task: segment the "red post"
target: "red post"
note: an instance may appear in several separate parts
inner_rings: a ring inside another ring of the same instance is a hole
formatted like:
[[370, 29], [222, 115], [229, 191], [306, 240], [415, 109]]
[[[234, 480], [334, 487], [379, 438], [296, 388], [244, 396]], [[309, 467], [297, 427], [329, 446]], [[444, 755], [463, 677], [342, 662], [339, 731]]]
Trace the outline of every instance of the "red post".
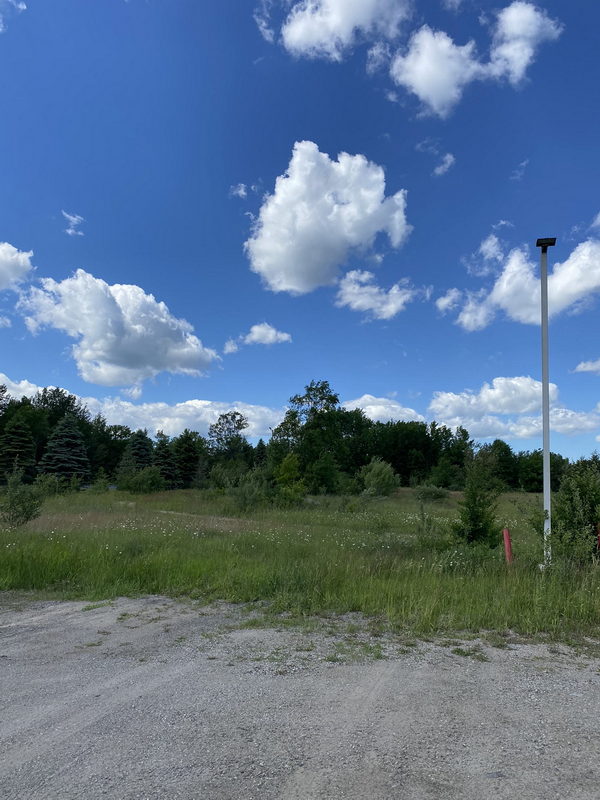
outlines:
[[[509, 565], [513, 562], [513, 558], [511, 540], [510, 533], [508, 528], [504, 528], [503, 531], [504, 545], [506, 561]], [[599, 538], [600, 540], [600, 533]]]

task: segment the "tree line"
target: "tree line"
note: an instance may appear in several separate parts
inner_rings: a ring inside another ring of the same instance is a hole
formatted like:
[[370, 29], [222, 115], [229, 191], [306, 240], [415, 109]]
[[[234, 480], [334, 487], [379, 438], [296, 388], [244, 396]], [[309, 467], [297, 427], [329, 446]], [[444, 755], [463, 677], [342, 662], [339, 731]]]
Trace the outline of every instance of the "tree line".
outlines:
[[[21, 471], [23, 482], [53, 482], [75, 486], [109, 482], [132, 491], [184, 488], [244, 489], [256, 492], [277, 491], [292, 501], [296, 495], [327, 493], [351, 494], [365, 489], [365, 477], [375, 464], [388, 464], [397, 483], [404, 485], [431, 485], [452, 490], [463, 490], [468, 468], [474, 457], [485, 461], [491, 475], [502, 488], [538, 492], [542, 491], [542, 456], [540, 450], [515, 452], [501, 439], [476, 447], [467, 430], [459, 426], [456, 431], [435, 422], [376, 422], [367, 418], [361, 409], [345, 410], [327, 381], [311, 381], [300, 394], [291, 397], [283, 421], [271, 431], [270, 439], [252, 445], [244, 434], [249, 422], [237, 410], [220, 415], [205, 437], [189, 429], [172, 438], [159, 431], [153, 440], [145, 430], [134, 430], [122, 425], [109, 425], [101, 414], [93, 417], [83, 402], [60, 388], [44, 388], [31, 398], [12, 398], [4, 385], [0, 385], [0, 480], [4, 482], [15, 468]], [[552, 486], [556, 491], [569, 460], [552, 453]]]

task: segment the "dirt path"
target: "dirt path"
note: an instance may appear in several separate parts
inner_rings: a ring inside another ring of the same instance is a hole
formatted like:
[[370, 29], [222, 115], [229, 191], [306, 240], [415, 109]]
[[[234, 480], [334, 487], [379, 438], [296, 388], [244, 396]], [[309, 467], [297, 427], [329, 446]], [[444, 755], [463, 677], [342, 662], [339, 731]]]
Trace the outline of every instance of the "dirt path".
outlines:
[[6, 800], [136, 799], [271, 800], [441, 798], [598, 799], [600, 782], [600, 662], [565, 649], [526, 644], [500, 649], [465, 642], [462, 655], [451, 652], [458, 643], [412, 645], [398, 637], [370, 637], [343, 622], [324, 621], [321, 630], [263, 629], [243, 626], [249, 619], [240, 608], [223, 605], [203, 608], [159, 598], [124, 600], [86, 610], [86, 603], [11, 603], [7, 597], [0, 611], [0, 796]]

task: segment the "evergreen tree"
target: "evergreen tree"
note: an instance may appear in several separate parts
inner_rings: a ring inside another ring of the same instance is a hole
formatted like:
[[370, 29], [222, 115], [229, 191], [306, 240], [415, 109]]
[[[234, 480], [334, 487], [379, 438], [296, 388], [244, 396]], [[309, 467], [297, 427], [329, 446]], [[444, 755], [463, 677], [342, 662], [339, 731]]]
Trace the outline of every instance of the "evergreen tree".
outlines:
[[31, 482], [35, 476], [35, 443], [30, 429], [23, 418], [15, 416], [8, 422], [0, 439], [0, 478], [3, 482], [11, 472], [16, 468], [23, 471], [23, 479], [27, 482]]
[[146, 430], [139, 429], [132, 434], [128, 443], [130, 447], [132, 456], [137, 470], [143, 469], [152, 465], [153, 447], [152, 441], [149, 437]]
[[54, 474], [69, 480], [73, 479], [86, 480], [90, 473], [90, 464], [83, 437], [80, 431], [75, 417], [71, 414], [66, 414], [57, 425], [51, 435], [45, 452], [39, 465], [39, 472], [49, 474]]
[[174, 454], [168, 437], [162, 431], [158, 431], [153, 456], [153, 463], [158, 469], [166, 487], [170, 489], [177, 485], [177, 469]]

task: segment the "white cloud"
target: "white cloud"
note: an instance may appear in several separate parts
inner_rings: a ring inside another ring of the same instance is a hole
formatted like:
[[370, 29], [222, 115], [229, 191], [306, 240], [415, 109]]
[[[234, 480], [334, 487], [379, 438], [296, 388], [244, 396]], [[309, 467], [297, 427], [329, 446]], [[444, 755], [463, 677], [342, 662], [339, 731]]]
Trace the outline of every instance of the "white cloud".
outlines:
[[490, 63], [488, 68], [491, 75], [498, 78], [507, 77], [511, 85], [518, 85], [523, 79], [527, 69], [534, 60], [537, 50], [542, 43], [556, 40], [562, 32], [562, 25], [549, 17], [546, 12], [523, 0], [517, 0], [498, 13], [492, 46]]
[[450, 153], [446, 153], [443, 157], [439, 165], [435, 167], [432, 174], [435, 176], [441, 176], [445, 174], [454, 164], [456, 160], [455, 156]]
[[268, 42], [273, 44], [275, 40], [275, 33], [271, 25], [271, 21], [270, 19], [273, 0], [261, 0], [254, 12], [254, 19], [263, 38]]
[[42, 279], [42, 288], [33, 288], [19, 303], [20, 310], [26, 314], [26, 324], [32, 332], [47, 326], [61, 330], [79, 341], [72, 350], [80, 374], [85, 380], [105, 386], [135, 385], [164, 371], [198, 376], [218, 355], [212, 350], [204, 347], [187, 321], [173, 317], [167, 306], [135, 285], [110, 285], [80, 269], [72, 277], [59, 282], [49, 279]]
[[34, 268], [30, 260], [33, 255], [33, 251], [20, 251], [12, 245], [7, 242], [0, 242], [0, 291], [6, 289], [14, 289], [27, 275]]
[[3, 33], [6, 29], [6, 20], [11, 13], [14, 12], [19, 13], [27, 9], [26, 3], [21, 0], [0, 0], [0, 33]]
[[234, 196], [243, 199], [247, 197], [247, 188], [244, 183], [240, 183], [230, 187], [230, 191], [229, 192], [230, 196]]
[[549, 19], [546, 13], [530, 3], [517, 0], [510, 5], [498, 12], [494, 29], [489, 62], [478, 59], [475, 43], [471, 40], [464, 45], [457, 45], [447, 33], [433, 30], [426, 24], [413, 34], [405, 51], [398, 53], [391, 65], [390, 75], [394, 81], [419, 98], [427, 110], [441, 117], [446, 117], [461, 98], [466, 86], [476, 80], [501, 80], [505, 78], [515, 87], [524, 79], [527, 68], [533, 63], [537, 50], [543, 42], [556, 40], [563, 29], [559, 22]]
[[13, 381], [6, 375], [0, 372], [0, 385], [6, 386], [9, 395], [16, 399], [20, 399], [23, 397], [33, 397], [42, 387], [39, 386], [27, 380], [22, 380], [18, 382]]
[[[532, 416], [530, 412], [539, 412], [541, 408], [541, 382], [522, 376], [510, 378], [495, 378], [491, 384], [485, 383], [479, 392], [466, 391], [459, 393], [435, 392], [429, 407], [430, 414], [441, 424], [454, 428], [460, 425], [466, 428], [472, 436], [479, 438], [503, 437], [508, 438], [529, 438], [541, 436], [542, 424], [541, 415]], [[551, 429], [556, 433], [571, 434], [586, 433], [597, 429], [600, 425], [600, 415], [597, 409], [590, 412], [576, 412], [558, 405], [558, 390], [555, 384], [550, 384], [550, 399], [551, 403], [550, 420]]]
[[481, 243], [478, 251], [485, 261], [493, 261], [502, 262], [504, 257], [504, 253], [499, 239], [496, 235], [492, 233], [485, 238]]
[[263, 323], [252, 325], [248, 334], [243, 337], [243, 343], [247, 345], [259, 344], [268, 345], [291, 342], [292, 340], [291, 334], [279, 331], [268, 323]]
[[335, 305], [342, 307], [347, 307], [355, 311], [366, 312], [378, 319], [390, 319], [403, 310], [409, 302], [413, 300], [416, 294], [416, 290], [410, 286], [406, 280], [396, 283], [387, 291], [373, 283], [375, 276], [370, 271], [352, 270], [341, 279]]
[[462, 4], [463, 0], [442, 0], [443, 6], [448, 10], [454, 11], [458, 11]]
[[78, 228], [85, 220], [83, 217], [77, 214], [71, 214], [62, 210], [61, 212], [67, 223], [67, 227], [64, 232], [71, 236], [82, 236], [85, 234]]
[[[485, 382], [479, 392], [465, 391], [458, 394], [449, 392], [435, 391], [429, 409], [436, 419], [461, 416], [478, 417], [489, 413], [504, 414], [516, 413], [520, 414], [541, 410], [542, 383], [530, 377], [522, 376], [518, 377], [495, 377], [491, 384]], [[558, 391], [556, 384], [550, 384], [550, 396], [552, 404], [557, 401]]]
[[435, 305], [442, 314], [444, 314], [456, 308], [462, 298], [462, 291], [456, 288], [451, 288], [446, 293], [446, 294], [440, 297], [435, 301]]
[[599, 212], [590, 226], [590, 228], [595, 229], [600, 229], [600, 212]]
[[11, 327], [12, 323], [10, 319], [8, 317], [0, 315], [0, 328], [7, 328]]
[[348, 401], [342, 404], [346, 410], [361, 409], [370, 420], [385, 422], [392, 420], [397, 421], [425, 421], [425, 418], [413, 409], [401, 406], [397, 401], [386, 397], [385, 398], [377, 397], [369, 394], [366, 394], [354, 400]]
[[369, 75], [373, 75], [385, 66], [389, 64], [391, 56], [389, 44], [383, 42], [377, 42], [368, 50], [367, 57], [366, 70]]
[[574, 372], [592, 372], [600, 375], [600, 359], [594, 361], [587, 361], [581, 362], [575, 367]]
[[509, 176], [509, 179], [513, 181], [521, 181], [523, 178], [527, 167], [529, 163], [529, 159], [526, 159], [521, 162], [518, 165]]
[[282, 39], [285, 47], [292, 55], [313, 58], [323, 58], [334, 61], [340, 61], [346, 51], [361, 39], [372, 40], [385, 39], [392, 40], [398, 36], [401, 24], [410, 14], [410, 0], [301, 0], [294, 4], [282, 28]]
[[[490, 292], [479, 295], [470, 295], [456, 322], [468, 330], [478, 330], [487, 326], [500, 309], [511, 319], [526, 324], [539, 324], [541, 315], [540, 306], [540, 280], [535, 276], [536, 265], [529, 260], [528, 251], [524, 248], [516, 248], [509, 253], [502, 271]], [[600, 291], [600, 240], [591, 239], [578, 245], [564, 263], [556, 263], [548, 279], [549, 315], [554, 316], [568, 309], [576, 311], [589, 302], [592, 295]]]
[[235, 340], [230, 338], [226, 342], [224, 346], [224, 350], [223, 351], [225, 355], [233, 354], [239, 350], [239, 347]]
[[465, 86], [483, 75], [482, 66], [476, 58], [475, 42], [471, 41], [462, 46], [455, 45], [452, 39], [445, 32], [432, 30], [427, 24], [411, 36], [406, 54], [399, 53], [392, 62], [390, 73], [394, 82], [416, 95], [429, 110], [441, 117], [446, 117], [454, 106], [461, 98]]
[[274, 193], [266, 196], [250, 237], [245, 244], [252, 270], [260, 275], [269, 290], [299, 295], [335, 282], [339, 267], [345, 263], [353, 251], [365, 252], [372, 248], [376, 235], [381, 232], [387, 233], [392, 247], [399, 247], [410, 231], [405, 215], [406, 192], [402, 190], [389, 197], [385, 197], [385, 178], [383, 169], [360, 155], [339, 154], [337, 161], [322, 153], [314, 142], [304, 141], [295, 144], [291, 161], [285, 174], [277, 178]]

